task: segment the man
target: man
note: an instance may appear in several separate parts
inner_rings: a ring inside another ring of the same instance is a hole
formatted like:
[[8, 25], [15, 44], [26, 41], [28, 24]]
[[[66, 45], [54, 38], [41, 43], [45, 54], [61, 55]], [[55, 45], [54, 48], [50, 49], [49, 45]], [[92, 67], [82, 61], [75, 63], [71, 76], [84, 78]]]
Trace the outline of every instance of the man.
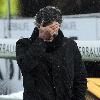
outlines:
[[87, 83], [86, 78], [86, 72], [85, 68], [82, 64], [82, 61], [81, 56], [76, 43], [72, 40], [69, 38], [65, 37], [60, 29], [60, 28], [62, 21], [62, 16], [60, 10], [54, 7], [48, 6], [39, 11], [36, 15], [35, 20], [36, 27], [35, 27], [33, 32], [30, 38], [24, 38], [17, 41], [16, 46], [16, 54], [17, 62], [21, 70], [23, 77], [23, 82], [24, 90], [23, 99], [26, 100], [85, 100], [85, 95], [87, 86], [86, 83]]

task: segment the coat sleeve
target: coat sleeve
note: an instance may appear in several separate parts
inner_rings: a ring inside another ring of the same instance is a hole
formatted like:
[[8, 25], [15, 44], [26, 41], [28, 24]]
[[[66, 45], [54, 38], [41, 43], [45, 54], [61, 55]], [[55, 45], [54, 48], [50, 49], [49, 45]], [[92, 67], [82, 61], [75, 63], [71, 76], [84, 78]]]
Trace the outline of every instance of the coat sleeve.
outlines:
[[44, 53], [45, 51], [45, 44], [43, 40], [39, 38], [34, 42], [35, 43], [30, 44], [28, 38], [24, 38], [19, 40], [16, 42], [16, 57], [17, 63], [19, 66], [22, 72], [24, 71], [29, 72], [39, 64], [40, 64], [43, 59], [43, 57], [45, 57]]
[[74, 48], [74, 76], [73, 91], [73, 95], [72, 100], [85, 100], [85, 96], [87, 88], [87, 82], [86, 77], [87, 75], [85, 67], [82, 62], [82, 58], [77, 45], [75, 42], [73, 46]]

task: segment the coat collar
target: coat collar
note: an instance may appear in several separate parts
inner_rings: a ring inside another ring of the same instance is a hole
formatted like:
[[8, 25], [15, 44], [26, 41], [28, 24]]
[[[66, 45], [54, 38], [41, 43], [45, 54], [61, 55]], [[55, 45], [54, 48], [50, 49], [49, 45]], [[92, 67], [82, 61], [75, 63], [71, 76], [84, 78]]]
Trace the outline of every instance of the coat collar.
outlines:
[[30, 38], [28, 38], [32, 41], [30, 42], [34, 42], [37, 38], [39, 35], [39, 31], [37, 27], [35, 27]]
[[[59, 28], [58, 34], [54, 39], [52, 42], [46, 42], [46, 46], [47, 46], [46, 50], [47, 52], [51, 52], [55, 50], [61, 46], [62, 45], [64, 36], [61, 30]], [[33, 32], [30, 38], [32, 42], [34, 42], [38, 36], [39, 35], [39, 31], [37, 27], [35, 27]]]
[[61, 30], [59, 30], [58, 33], [58, 35], [56, 36], [52, 42], [46, 42], [47, 46], [47, 52], [51, 52], [56, 50], [57, 49], [62, 45], [64, 36]]

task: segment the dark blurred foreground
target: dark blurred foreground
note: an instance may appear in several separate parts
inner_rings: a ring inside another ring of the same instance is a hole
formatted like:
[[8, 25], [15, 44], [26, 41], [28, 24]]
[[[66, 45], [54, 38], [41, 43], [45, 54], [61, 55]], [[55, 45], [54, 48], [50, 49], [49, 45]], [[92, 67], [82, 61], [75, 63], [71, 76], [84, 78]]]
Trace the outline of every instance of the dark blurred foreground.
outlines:
[[39, 10], [40, 9], [46, 6], [54, 6], [58, 7], [61, 11], [63, 15], [68, 15], [83, 14], [92, 13], [96, 13], [100, 12], [100, 0], [4, 0], [0, 0], [0, 17], [5, 18], [9, 17], [8, 16], [8, 1], [10, 2], [10, 13], [11, 17], [19, 17], [17, 16], [24, 17], [31, 17], [35, 16], [35, 15]]

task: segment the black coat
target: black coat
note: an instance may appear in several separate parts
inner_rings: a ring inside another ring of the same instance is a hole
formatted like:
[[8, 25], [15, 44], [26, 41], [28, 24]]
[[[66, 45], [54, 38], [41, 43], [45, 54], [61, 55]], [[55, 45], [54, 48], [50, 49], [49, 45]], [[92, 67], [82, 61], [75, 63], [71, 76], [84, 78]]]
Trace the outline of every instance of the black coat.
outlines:
[[21, 39], [16, 42], [16, 54], [17, 62], [21, 70], [23, 77], [24, 94], [23, 96], [24, 100], [85, 100], [85, 96], [87, 85], [86, 76], [86, 72], [85, 68], [82, 64], [82, 61], [81, 56], [76, 43], [72, 40], [70, 38], [64, 37], [62, 32], [59, 29], [58, 36], [52, 41], [54, 42], [48, 43], [44, 42], [42, 39], [38, 38], [38, 30], [39, 29], [35, 28], [33, 33], [31, 37], [29, 38], [25, 38]]

